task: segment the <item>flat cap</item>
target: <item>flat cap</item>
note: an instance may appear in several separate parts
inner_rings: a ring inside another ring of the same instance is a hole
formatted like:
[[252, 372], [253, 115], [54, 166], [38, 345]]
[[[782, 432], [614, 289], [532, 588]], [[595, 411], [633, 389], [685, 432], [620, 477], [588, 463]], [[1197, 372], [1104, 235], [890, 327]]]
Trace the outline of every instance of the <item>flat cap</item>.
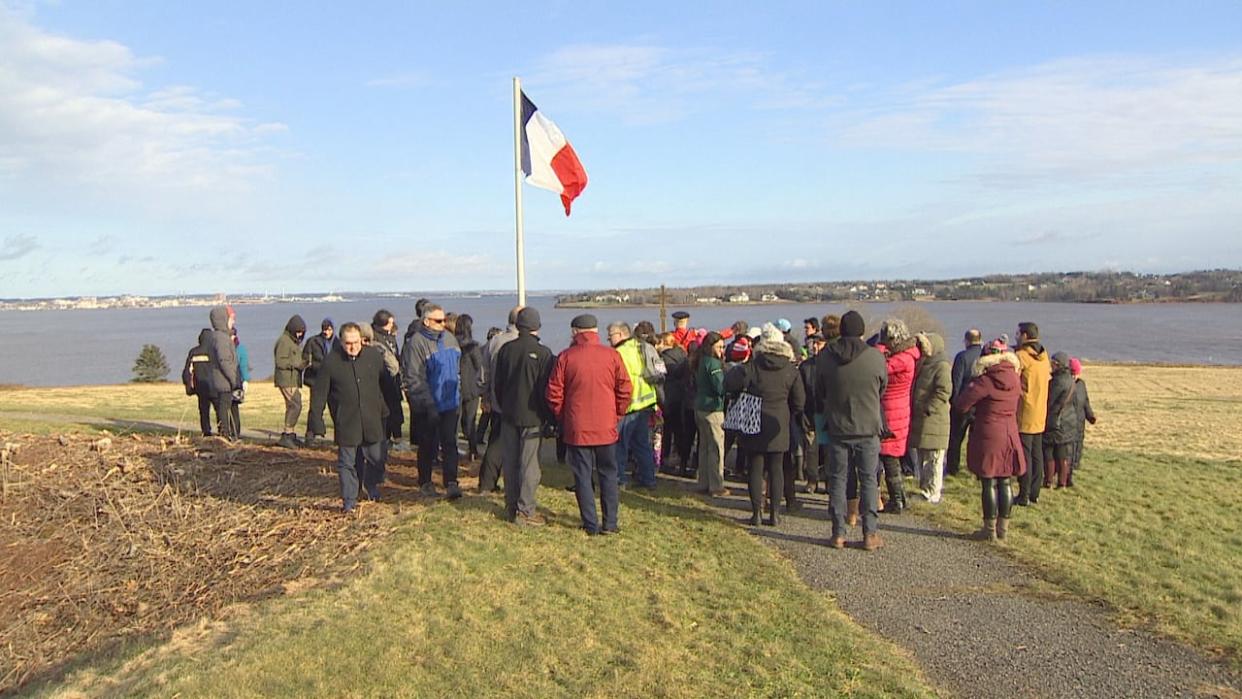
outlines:
[[583, 330], [596, 329], [598, 328], [598, 320], [593, 314], [582, 314], [573, 318], [571, 322], [571, 328]]
[[686, 319], [690, 317], [689, 313], [685, 311], [677, 311], [672, 314], [672, 318], [679, 320]]

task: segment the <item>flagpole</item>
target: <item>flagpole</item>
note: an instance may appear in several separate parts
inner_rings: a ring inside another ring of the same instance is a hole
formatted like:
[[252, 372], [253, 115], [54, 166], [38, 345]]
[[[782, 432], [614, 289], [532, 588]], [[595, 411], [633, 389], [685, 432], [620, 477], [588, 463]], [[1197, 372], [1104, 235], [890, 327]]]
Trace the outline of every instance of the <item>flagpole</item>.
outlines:
[[516, 263], [518, 306], [526, 306], [526, 284], [525, 273], [522, 186], [522, 182], [524, 174], [522, 167], [521, 132], [522, 126], [521, 120], [522, 112], [520, 78], [513, 77], [514, 130], [515, 182], [516, 251]]

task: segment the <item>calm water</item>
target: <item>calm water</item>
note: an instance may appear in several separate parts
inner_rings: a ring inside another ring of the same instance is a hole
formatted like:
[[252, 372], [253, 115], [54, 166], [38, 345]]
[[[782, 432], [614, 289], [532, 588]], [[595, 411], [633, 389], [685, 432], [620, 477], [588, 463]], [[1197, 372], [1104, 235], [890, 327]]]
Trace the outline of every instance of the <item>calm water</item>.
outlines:
[[[918, 305], [941, 322], [955, 351], [966, 328], [978, 326], [988, 338], [1015, 331], [1018, 321], [1031, 320], [1039, 323], [1046, 346], [1089, 360], [1242, 365], [1242, 304], [1103, 305], [970, 302], [930, 302]], [[119, 383], [131, 379], [132, 365], [143, 344], [152, 342], [163, 349], [173, 370], [169, 378], [177, 381], [186, 352], [196, 343], [199, 330], [207, 325], [208, 307], [164, 309], [0, 312], [0, 383], [48, 386]], [[290, 315], [301, 314], [313, 333], [326, 315], [339, 325], [347, 320], [366, 321], [382, 306], [396, 313], [402, 332], [412, 316], [414, 299], [368, 298], [338, 303], [237, 305], [239, 335], [250, 351], [254, 377], [269, 377], [273, 371], [272, 348]], [[802, 318], [845, 311], [844, 306], [828, 304], [784, 304], [769, 306], [688, 308], [694, 325], [720, 329], [741, 318], [753, 324], [781, 317], [791, 320], [800, 335]], [[497, 297], [436, 299], [449, 310], [474, 316], [476, 337], [482, 339], [489, 325], [501, 326], [517, 297]], [[569, 344], [569, 320], [580, 311], [554, 309], [552, 297], [531, 297], [530, 302], [542, 312], [544, 342], [557, 352]], [[617, 309], [595, 313], [603, 323], [618, 319], [633, 322], [647, 318], [659, 327], [656, 309]], [[894, 304], [865, 304], [859, 309], [868, 319], [881, 319]]]

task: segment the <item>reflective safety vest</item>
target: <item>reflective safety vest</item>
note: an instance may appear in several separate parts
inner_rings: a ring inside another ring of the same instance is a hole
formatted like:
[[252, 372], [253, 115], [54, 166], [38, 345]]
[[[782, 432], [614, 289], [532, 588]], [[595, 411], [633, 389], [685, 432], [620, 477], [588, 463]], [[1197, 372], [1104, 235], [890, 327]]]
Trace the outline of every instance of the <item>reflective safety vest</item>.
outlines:
[[657, 395], [656, 388], [645, 380], [644, 375], [645, 364], [640, 345], [641, 341], [636, 338], [630, 338], [615, 348], [621, 356], [632, 384], [632, 399], [627, 413], [632, 413], [653, 406], [657, 403]]

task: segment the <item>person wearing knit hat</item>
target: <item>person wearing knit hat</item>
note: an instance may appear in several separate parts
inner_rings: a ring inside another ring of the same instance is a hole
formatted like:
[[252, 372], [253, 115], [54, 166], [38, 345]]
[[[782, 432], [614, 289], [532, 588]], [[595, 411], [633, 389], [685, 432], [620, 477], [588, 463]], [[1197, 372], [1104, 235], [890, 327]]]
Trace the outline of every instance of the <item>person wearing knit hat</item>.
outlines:
[[[321, 323], [321, 332], [307, 340], [303, 348], [303, 357], [306, 362], [305, 383], [310, 386], [311, 407], [317, 404], [315, 400], [317, 393], [316, 380], [323, 363], [331, 353], [335, 345], [333, 320], [326, 316]], [[317, 412], [313, 408], [308, 412], [305, 446], [313, 446], [316, 439], [326, 436], [326, 426], [324, 421], [322, 408]]]
[[523, 526], [545, 524], [544, 518], [536, 512], [536, 497], [541, 477], [539, 450], [544, 427], [553, 422], [546, 400], [546, 386], [554, 359], [550, 350], [539, 341], [538, 332], [541, 325], [539, 313], [535, 308], [528, 306], [519, 311], [515, 319], [518, 337], [500, 348], [495, 363], [495, 394], [500, 410], [501, 427], [500, 431], [502, 472], [505, 485], [506, 516], [510, 521]]
[[829, 343], [818, 355], [816, 363], [816, 394], [825, 415], [825, 430], [829, 437], [828, 452], [832, 530], [829, 546], [837, 549], [844, 548], [847, 529], [847, 484], [852, 474], [859, 491], [860, 501], [851, 508], [861, 510], [863, 531], [862, 549], [872, 551], [883, 545], [878, 533], [878, 474], [880, 437], [885, 431], [880, 399], [887, 382], [887, 371], [884, 355], [861, 340], [866, 326], [860, 314], [850, 310], [842, 316], [840, 326], [841, 336]]
[[736, 339], [729, 347], [725, 361], [732, 363], [744, 363], [750, 360], [751, 354], [751, 339], [747, 336], [743, 336]]
[[[779, 522], [780, 501], [784, 494], [790, 497], [791, 510], [797, 508], [792, 499], [792, 489], [786, 490], [784, 482], [786, 472], [783, 462], [791, 444], [791, 425], [801, 421], [805, 407], [805, 391], [794, 361], [793, 350], [783, 338], [783, 334], [775, 325], [768, 323], [763, 326], [760, 340], [749, 363], [729, 370], [725, 376], [725, 390], [732, 392], [744, 392], [759, 398], [759, 431], [752, 434], [743, 433], [737, 438], [749, 466], [749, 492], [752, 511], [751, 525], [767, 524], [775, 527]], [[769, 481], [770, 518], [764, 522], [762, 518], [765, 472]]]
[[1069, 453], [1069, 471], [1065, 485], [1073, 488], [1073, 475], [1080, 466], [1084, 441], [1086, 424], [1096, 424], [1097, 417], [1092, 408], [1090, 401], [1086, 383], [1081, 377], [1082, 369], [1082, 362], [1077, 358], [1070, 358], [1069, 363], [1071, 375], [1075, 377], [1073, 399], [1071, 403], [1074, 419], [1073, 426], [1074, 430], [1073, 439]]

